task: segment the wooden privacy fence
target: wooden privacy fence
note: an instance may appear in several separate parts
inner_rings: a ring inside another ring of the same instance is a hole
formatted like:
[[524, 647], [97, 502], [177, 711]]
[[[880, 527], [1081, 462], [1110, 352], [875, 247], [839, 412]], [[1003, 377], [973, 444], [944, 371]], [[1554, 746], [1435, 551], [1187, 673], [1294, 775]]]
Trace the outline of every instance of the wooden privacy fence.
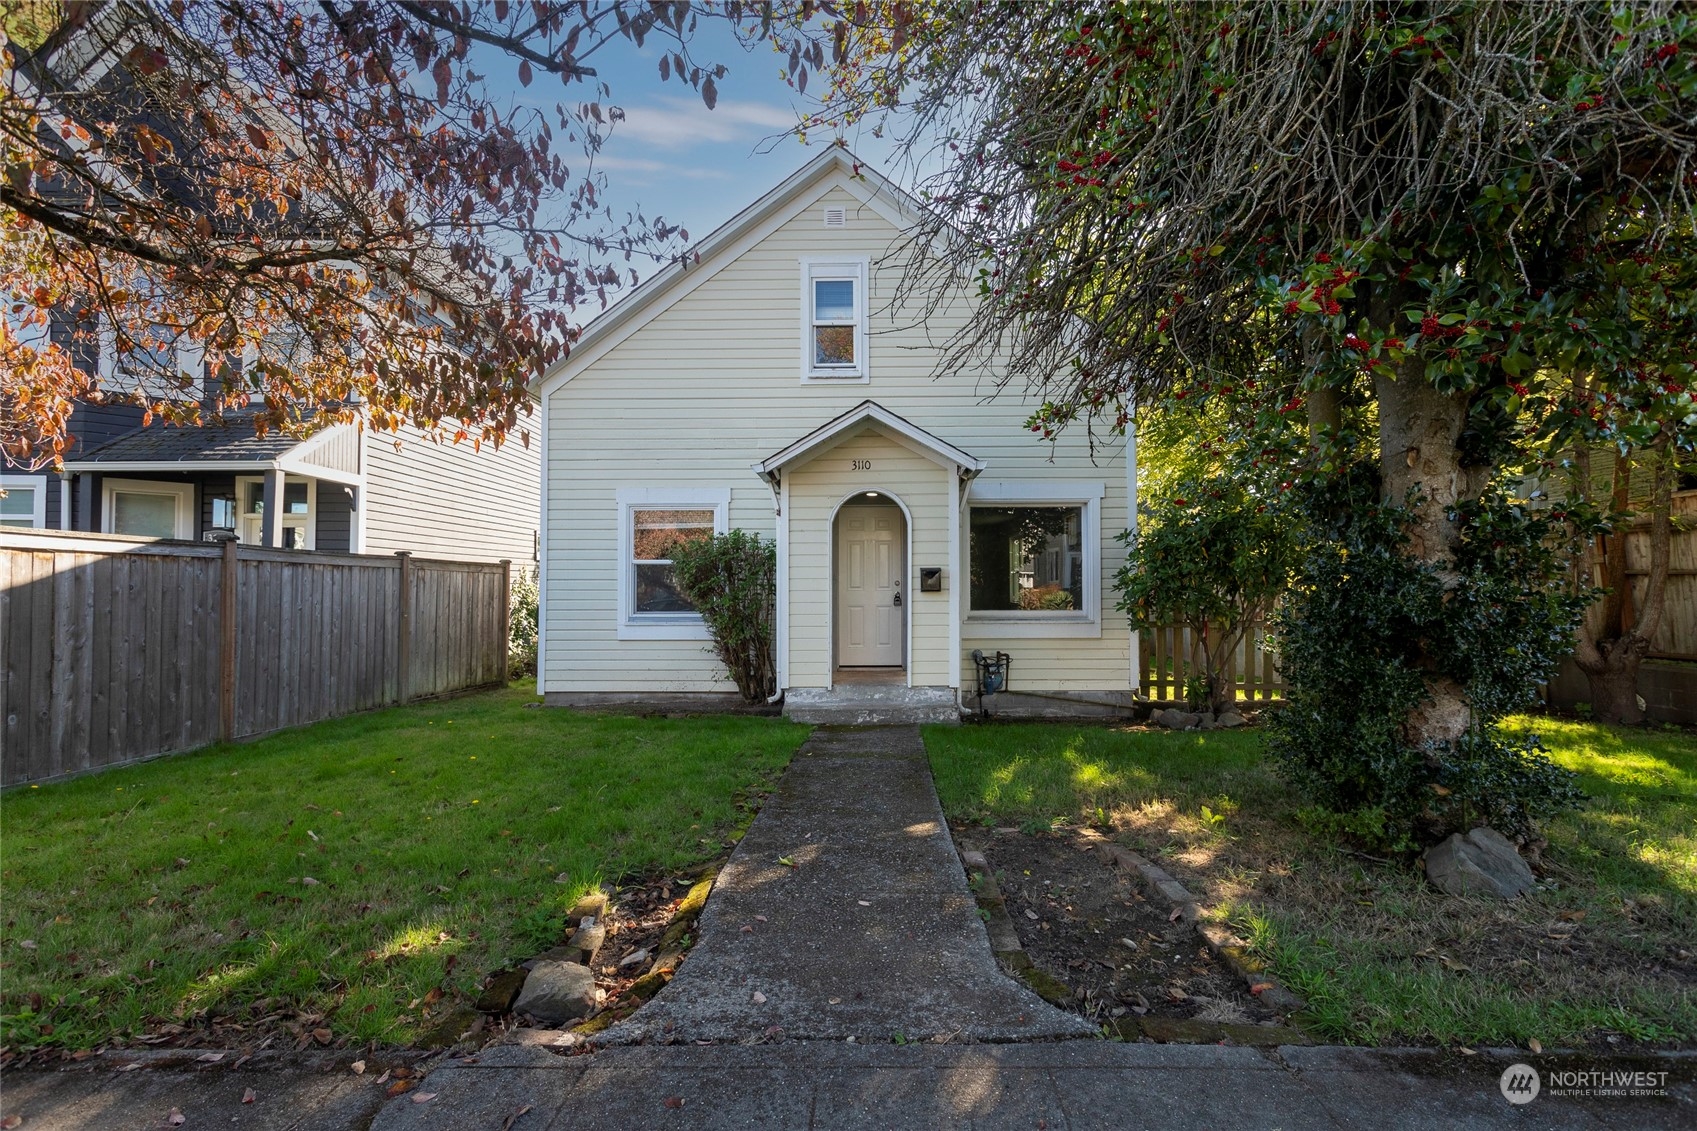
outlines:
[[[1656, 634], [1651, 639], [1649, 658], [1688, 661], [1697, 660], [1697, 528], [1674, 529], [1671, 537], [1669, 574], [1666, 587], [1664, 613]], [[1626, 573], [1630, 587], [1630, 605], [1633, 610], [1641, 610], [1648, 587], [1650, 556], [1649, 520], [1643, 518], [1628, 525], [1624, 541]], [[1675, 499], [1675, 517], [1689, 523], [1697, 518], [1697, 493], [1687, 493]]]
[[8, 531], [0, 534], [0, 784], [37, 781], [270, 731], [409, 700], [505, 682], [511, 565], [283, 551], [246, 546], [153, 542], [99, 535]]
[[[1139, 652], [1141, 690], [1144, 697], [1155, 701], [1183, 701], [1186, 679], [1203, 674], [1202, 651], [1193, 631], [1184, 626], [1163, 626], [1142, 632]], [[1277, 669], [1264, 626], [1258, 623], [1244, 637], [1228, 661], [1227, 678], [1236, 688], [1238, 700], [1265, 701], [1282, 697], [1286, 686]]]

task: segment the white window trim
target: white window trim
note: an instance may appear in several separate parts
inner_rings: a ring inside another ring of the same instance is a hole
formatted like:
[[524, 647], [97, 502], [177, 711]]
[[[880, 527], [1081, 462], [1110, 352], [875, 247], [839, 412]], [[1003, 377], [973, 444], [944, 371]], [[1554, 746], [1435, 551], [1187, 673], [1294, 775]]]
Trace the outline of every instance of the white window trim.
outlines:
[[634, 613], [634, 540], [632, 512], [637, 509], [713, 509], [715, 534], [727, 533], [731, 488], [646, 487], [619, 489], [616, 493], [616, 518], [618, 525], [618, 609], [617, 640], [710, 640], [710, 635], [699, 613]]
[[[800, 260], [801, 323], [801, 346], [800, 369], [802, 384], [869, 383], [868, 345], [868, 293], [869, 259], [851, 257], [824, 259], [805, 258]], [[813, 364], [813, 281], [847, 278], [855, 283], [855, 365], [820, 367]]]
[[174, 497], [174, 538], [178, 540], [193, 540], [195, 526], [194, 503], [194, 485], [187, 483], [174, 483], [154, 481], [105, 478], [102, 483], [101, 529], [102, 533], [113, 533], [114, 495], [119, 492], [139, 494], [169, 495]]
[[120, 369], [117, 350], [117, 333], [109, 322], [103, 322], [98, 333], [98, 373], [101, 384], [106, 393], [139, 392], [152, 399], [186, 402], [197, 400], [201, 397], [204, 378], [205, 347], [197, 343], [174, 345], [173, 353], [179, 375], [188, 381], [186, 388], [169, 384], [169, 379], [153, 373], [133, 373]]
[[[279, 538], [283, 529], [291, 525], [305, 525], [305, 550], [316, 550], [317, 494], [317, 481], [311, 477], [289, 474], [285, 478], [285, 485], [292, 483], [303, 483], [307, 485], [308, 510], [303, 523], [301, 516], [284, 515], [279, 526]], [[244, 518], [242, 510], [243, 486], [250, 483], [260, 484], [263, 491], [264, 476], [236, 476], [235, 481], [236, 503], [236, 532], [240, 541]], [[241, 542], [245, 545], [258, 545], [259, 543]], [[263, 520], [261, 520], [261, 540], [263, 537]]]
[[1083, 557], [1083, 609], [1064, 613], [1017, 610], [997, 611], [972, 611], [970, 585], [962, 581], [963, 637], [969, 639], [1099, 638], [1101, 634], [1101, 504], [1106, 492], [1103, 481], [973, 481], [960, 519], [964, 574], [971, 575], [970, 511], [973, 506], [1081, 506], [1081, 533]]
[[[13, 489], [27, 489], [33, 491], [33, 512], [32, 529], [42, 529], [46, 525], [46, 501], [48, 477], [44, 475], [32, 475], [0, 474], [0, 488], [9, 491]], [[15, 526], [0, 526], [0, 529], [23, 529]]]

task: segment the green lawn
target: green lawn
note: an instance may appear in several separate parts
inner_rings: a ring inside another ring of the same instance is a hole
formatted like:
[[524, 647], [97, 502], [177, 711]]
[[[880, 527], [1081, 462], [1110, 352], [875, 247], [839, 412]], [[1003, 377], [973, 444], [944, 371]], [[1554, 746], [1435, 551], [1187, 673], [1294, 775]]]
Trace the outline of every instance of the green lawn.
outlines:
[[275, 1015], [355, 1041], [409, 1042], [431, 1023], [418, 1000], [440, 985], [449, 999], [473, 994], [484, 973], [557, 942], [565, 908], [591, 885], [620, 876], [678, 869], [721, 853], [723, 839], [747, 814], [742, 800], [785, 766], [807, 729], [770, 719], [716, 718], [664, 720], [590, 716], [532, 706], [535, 696], [516, 689], [368, 714], [230, 746], [2, 795], [0, 971], [6, 1046], [52, 1043], [76, 1049], [142, 1037], [165, 1024], [230, 1023]]
[[1440, 896], [1412, 868], [1354, 856], [1304, 828], [1303, 802], [1263, 765], [1258, 735], [1243, 732], [1165, 733], [1040, 724], [927, 729], [926, 739], [943, 804], [951, 819], [1041, 829], [1062, 821], [1110, 826], [1123, 841], [1158, 857], [1311, 1003], [1308, 1026], [1327, 1039], [1364, 1043], [1563, 1044], [1617, 1037], [1661, 1043], [1697, 1039], [1697, 740], [1690, 734], [1521, 717], [1511, 727], [1539, 733], [1557, 761], [1579, 772], [1590, 799], [1583, 808], [1549, 823], [1545, 858], [1553, 887], [1511, 904]]

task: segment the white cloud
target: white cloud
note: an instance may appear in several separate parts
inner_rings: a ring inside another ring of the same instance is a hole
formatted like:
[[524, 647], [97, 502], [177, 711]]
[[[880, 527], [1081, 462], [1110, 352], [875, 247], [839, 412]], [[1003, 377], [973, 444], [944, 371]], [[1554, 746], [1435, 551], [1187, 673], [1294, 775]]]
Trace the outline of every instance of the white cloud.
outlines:
[[792, 130], [797, 123], [797, 116], [783, 106], [750, 101], [721, 100], [711, 112], [698, 97], [667, 96], [650, 104], [626, 107], [626, 120], [614, 129], [614, 141], [629, 140], [664, 149], [680, 149], [702, 143], [720, 144], [745, 140], [751, 145], [766, 137]]
[[[626, 183], [649, 183], [644, 174], [665, 174], [673, 177], [683, 171], [677, 161], [672, 161], [618, 156], [603, 152], [594, 158], [594, 167], [597, 171], [624, 175], [619, 178]], [[727, 170], [692, 166], [686, 171], [692, 180], [710, 179], [721, 180], [729, 176]]]

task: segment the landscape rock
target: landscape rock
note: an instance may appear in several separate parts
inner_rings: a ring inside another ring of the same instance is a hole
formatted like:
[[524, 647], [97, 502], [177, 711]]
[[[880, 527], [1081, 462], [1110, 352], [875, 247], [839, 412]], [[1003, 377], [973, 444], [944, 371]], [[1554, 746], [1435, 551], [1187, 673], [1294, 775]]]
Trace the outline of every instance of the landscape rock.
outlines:
[[1185, 730], [1198, 725], [1201, 720], [1199, 715], [1183, 711], [1176, 708], [1168, 708], [1154, 715], [1152, 720], [1155, 724], [1169, 729], [1180, 730]]
[[1216, 715], [1211, 711], [1204, 711], [1199, 713], [1199, 725], [1204, 729], [1209, 729], [1216, 723]]
[[568, 914], [569, 919], [581, 922], [585, 917], [598, 920], [604, 916], [608, 900], [606, 893], [599, 891], [593, 891], [580, 898], [573, 906]]
[[1464, 835], [1457, 833], [1427, 851], [1424, 858], [1428, 880], [1440, 890], [1450, 895], [1487, 895], [1507, 900], [1515, 898], [1534, 888], [1536, 881], [1531, 870], [1510, 841], [1489, 827], [1479, 827]]
[[507, 969], [495, 974], [476, 1002], [474, 1008], [481, 1013], [504, 1013], [508, 1011], [525, 984], [527, 973], [524, 969]]
[[595, 1007], [597, 999], [594, 976], [587, 967], [577, 963], [546, 960], [538, 963], [530, 972], [513, 1006], [513, 1012], [526, 1013], [546, 1024], [559, 1024], [587, 1016]]
[[1247, 721], [1243, 715], [1233, 711], [1228, 711], [1221, 714], [1215, 721], [1217, 727], [1230, 729], [1245, 726]]
[[592, 965], [605, 940], [606, 934], [605, 927], [593, 919], [586, 918], [577, 930], [575, 930], [568, 941], [567, 947], [577, 951], [582, 956], [574, 959], [584, 965]]

